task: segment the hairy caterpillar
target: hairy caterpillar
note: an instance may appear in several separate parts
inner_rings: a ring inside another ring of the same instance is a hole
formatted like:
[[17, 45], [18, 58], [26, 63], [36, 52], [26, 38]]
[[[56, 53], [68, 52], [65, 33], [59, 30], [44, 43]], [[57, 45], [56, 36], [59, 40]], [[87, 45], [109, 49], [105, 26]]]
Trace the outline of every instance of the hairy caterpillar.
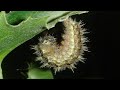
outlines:
[[56, 39], [56, 38], [50, 35], [44, 36], [44, 37], [39, 39], [39, 41], [38, 45], [33, 46], [33, 48], [36, 52], [34, 53], [38, 55], [38, 57], [36, 59], [39, 61], [41, 61], [42, 65], [41, 67], [46, 67], [53, 68], [55, 71], [55, 73], [59, 71], [65, 70], [67, 68], [71, 69], [74, 73], [73, 69], [76, 68], [75, 66], [79, 61], [84, 62], [84, 60], [83, 55], [84, 51], [88, 51], [88, 47], [87, 49], [85, 42], [87, 42], [87, 38], [84, 37], [85, 32], [86, 30], [81, 27], [83, 26], [81, 22], [77, 22], [71, 19], [72, 18], [67, 18], [64, 22], [63, 20], [64, 30], [64, 34], [62, 35], [63, 41], [62, 39], [61, 44], [57, 44]]

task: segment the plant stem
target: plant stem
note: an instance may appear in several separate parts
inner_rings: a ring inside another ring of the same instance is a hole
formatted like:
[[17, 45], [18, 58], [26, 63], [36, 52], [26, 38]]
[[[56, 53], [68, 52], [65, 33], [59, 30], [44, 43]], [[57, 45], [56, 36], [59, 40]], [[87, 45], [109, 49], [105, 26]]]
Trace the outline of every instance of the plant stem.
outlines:
[[0, 79], [3, 79], [2, 70], [1, 65], [1, 61], [0, 63]]

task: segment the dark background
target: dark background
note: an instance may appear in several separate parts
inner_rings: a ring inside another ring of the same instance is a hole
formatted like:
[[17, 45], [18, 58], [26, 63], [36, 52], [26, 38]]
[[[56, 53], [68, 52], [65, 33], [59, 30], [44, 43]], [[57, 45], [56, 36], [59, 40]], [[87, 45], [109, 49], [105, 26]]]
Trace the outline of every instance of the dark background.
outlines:
[[[114, 60], [112, 57], [114, 52], [112, 51], [119, 48], [111, 46], [114, 45], [117, 40], [118, 39], [113, 39], [118, 35], [113, 35], [116, 33], [119, 26], [120, 18], [120, 12], [118, 11], [90, 11], [90, 12], [86, 14], [78, 15], [73, 16], [73, 18], [77, 18], [77, 21], [81, 20], [85, 23], [84, 28], [86, 28], [89, 33], [90, 31], [90, 33], [86, 35], [89, 39], [91, 41], [87, 43], [87, 47], [88, 45], [89, 49], [91, 52], [86, 52], [84, 57], [86, 58], [86, 62], [85, 64], [80, 62], [78, 63], [77, 68], [74, 73], [70, 70], [66, 70], [58, 73], [55, 75], [54, 76], [55, 79], [105, 79], [103, 78], [111, 79], [120, 78], [119, 74], [119, 70], [117, 66], [118, 65], [112, 65], [114, 64]], [[30, 45], [32, 45], [37, 44], [39, 35], [37, 35], [37, 36], [18, 47], [9, 54], [4, 60], [2, 64], [4, 78], [15, 79], [25, 78], [20, 74], [20, 71], [16, 71], [16, 69], [24, 69], [27, 67], [26, 64], [27, 60], [31, 60], [35, 58], [35, 55], [31, 54], [35, 51], [31, 50], [30, 49]], [[110, 42], [112, 44], [108, 45], [105, 45], [106, 42]], [[109, 48], [110, 46], [110, 49], [106, 49]]]

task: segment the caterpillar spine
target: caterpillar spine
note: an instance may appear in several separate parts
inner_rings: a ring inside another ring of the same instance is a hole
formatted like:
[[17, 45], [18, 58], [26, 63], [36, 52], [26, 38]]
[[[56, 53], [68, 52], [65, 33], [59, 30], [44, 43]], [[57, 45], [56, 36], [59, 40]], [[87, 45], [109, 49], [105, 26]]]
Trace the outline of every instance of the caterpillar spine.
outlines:
[[83, 59], [84, 51], [88, 51], [88, 49], [86, 45], [86, 42], [88, 42], [88, 39], [83, 35], [86, 33], [87, 33], [85, 29], [82, 28], [83, 25], [80, 20], [80, 22], [75, 22], [77, 21], [70, 19], [72, 18], [69, 18], [64, 21], [63, 20], [64, 30], [64, 34], [62, 36], [63, 40], [62, 40], [60, 45], [57, 44], [56, 39], [56, 38], [50, 35], [47, 35], [42, 38], [39, 39], [39, 43], [31, 48], [36, 51], [35, 53], [38, 57], [35, 59], [41, 62], [42, 64], [41, 68], [45, 67], [52, 68], [55, 70], [55, 73], [66, 69], [67, 68], [71, 69], [74, 72], [75, 67], [76, 69], [75, 65], [80, 61], [84, 63], [84, 59], [85, 61], [84, 57]]

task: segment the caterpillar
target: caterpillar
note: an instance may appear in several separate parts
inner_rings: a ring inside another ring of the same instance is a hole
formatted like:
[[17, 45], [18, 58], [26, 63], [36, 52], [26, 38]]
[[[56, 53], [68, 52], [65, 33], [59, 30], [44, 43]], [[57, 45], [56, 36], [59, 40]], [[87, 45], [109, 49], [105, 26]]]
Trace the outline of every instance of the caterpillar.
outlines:
[[82, 28], [83, 25], [81, 21], [80, 22], [76, 22], [76, 21], [69, 17], [70, 18], [68, 18], [62, 22], [64, 26], [64, 34], [62, 35], [63, 41], [62, 39], [61, 44], [57, 44], [56, 38], [55, 37], [51, 35], [47, 35], [42, 38], [39, 39], [39, 43], [38, 44], [33, 46], [32, 49], [36, 50], [35, 51], [35, 53], [38, 57], [35, 59], [41, 62], [42, 63], [41, 68], [47, 67], [49, 68], [53, 68], [55, 72], [55, 73], [66, 69], [66, 68], [71, 69], [74, 73], [75, 65], [78, 64], [76, 63], [80, 61], [84, 63], [84, 57], [83, 59], [84, 51], [88, 51], [88, 49], [86, 45], [87, 39], [84, 35], [86, 32], [86, 30]]

